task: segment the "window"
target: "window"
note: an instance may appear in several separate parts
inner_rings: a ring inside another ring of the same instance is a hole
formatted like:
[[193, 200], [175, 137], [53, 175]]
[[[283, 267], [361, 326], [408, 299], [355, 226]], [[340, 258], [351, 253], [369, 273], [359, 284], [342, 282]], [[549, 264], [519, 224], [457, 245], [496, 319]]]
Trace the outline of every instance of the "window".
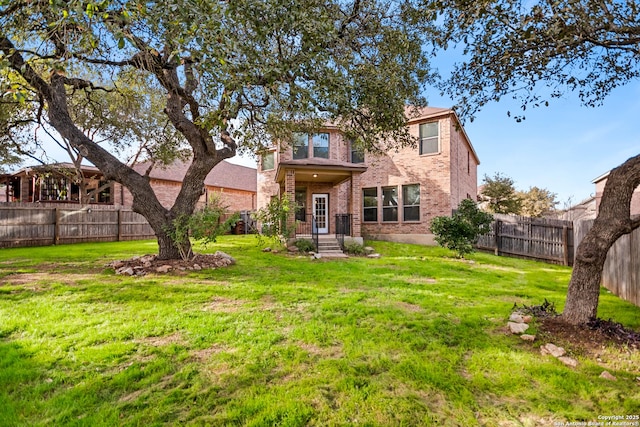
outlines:
[[263, 171], [270, 170], [274, 169], [275, 165], [275, 153], [272, 151], [267, 153], [262, 156], [262, 169]]
[[433, 154], [439, 152], [439, 126], [438, 122], [433, 122], [429, 123], [424, 123], [419, 125], [420, 141], [420, 155], [427, 154]]
[[313, 157], [319, 158], [323, 158], [328, 159], [329, 157], [329, 133], [320, 133], [312, 135], [313, 151]]
[[386, 222], [398, 221], [398, 196], [397, 187], [382, 187], [383, 215], [383, 221]]
[[301, 190], [296, 189], [295, 192], [295, 206], [296, 204], [295, 219], [298, 221], [306, 222], [306, 212], [307, 194], [306, 189], [299, 189]]
[[403, 196], [403, 221], [420, 221], [420, 184], [412, 184], [410, 185], [402, 185]]
[[364, 150], [355, 146], [353, 142], [351, 142], [350, 145], [350, 159], [351, 163], [364, 163]]
[[309, 143], [307, 134], [294, 134], [293, 149], [293, 159], [303, 159], [308, 157], [308, 143]]
[[364, 188], [363, 191], [363, 220], [369, 222], [373, 222], [377, 221], [378, 205], [377, 188]]

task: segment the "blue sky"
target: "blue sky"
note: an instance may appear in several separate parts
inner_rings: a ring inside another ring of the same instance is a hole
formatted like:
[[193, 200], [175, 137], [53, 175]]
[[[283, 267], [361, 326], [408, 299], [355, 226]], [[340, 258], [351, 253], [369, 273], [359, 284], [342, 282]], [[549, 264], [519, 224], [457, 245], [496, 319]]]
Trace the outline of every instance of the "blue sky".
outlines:
[[[468, 121], [463, 125], [481, 160], [478, 172], [478, 184], [480, 185], [485, 174], [493, 176], [495, 172], [500, 172], [512, 178], [517, 189], [525, 190], [532, 186], [545, 188], [557, 194], [560, 206], [571, 197], [575, 203], [585, 199], [596, 191], [591, 181], [635, 155], [640, 154], [640, 82], [633, 82], [612, 92], [604, 101], [603, 105], [595, 108], [582, 106], [576, 94], [570, 93], [562, 98], [550, 101], [549, 107], [527, 108], [525, 120], [519, 123], [507, 116], [507, 111], [520, 112], [519, 105], [508, 99], [486, 105], [476, 116], [473, 122]], [[433, 95], [428, 97], [431, 106], [449, 107], [454, 103], [450, 100]]]

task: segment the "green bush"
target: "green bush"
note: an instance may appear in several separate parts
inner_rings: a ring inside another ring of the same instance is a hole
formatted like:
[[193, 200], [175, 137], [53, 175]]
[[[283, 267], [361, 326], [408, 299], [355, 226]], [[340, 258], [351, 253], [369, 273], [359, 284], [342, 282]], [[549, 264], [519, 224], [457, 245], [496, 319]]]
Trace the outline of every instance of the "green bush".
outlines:
[[457, 211], [450, 217], [445, 216], [441, 216], [434, 218], [431, 224], [431, 231], [436, 235], [435, 240], [439, 245], [455, 251], [460, 258], [464, 258], [464, 255], [473, 252], [473, 246], [477, 241], [478, 237], [489, 232], [493, 216], [478, 209], [477, 204], [470, 199], [465, 199], [460, 204]]
[[301, 253], [302, 252], [310, 252], [315, 251], [315, 246], [313, 242], [311, 240], [307, 239], [300, 239], [296, 240], [295, 245]]
[[365, 252], [364, 245], [360, 244], [356, 242], [347, 242], [344, 246], [344, 250], [347, 254], [354, 255], [358, 256], [365, 255]]

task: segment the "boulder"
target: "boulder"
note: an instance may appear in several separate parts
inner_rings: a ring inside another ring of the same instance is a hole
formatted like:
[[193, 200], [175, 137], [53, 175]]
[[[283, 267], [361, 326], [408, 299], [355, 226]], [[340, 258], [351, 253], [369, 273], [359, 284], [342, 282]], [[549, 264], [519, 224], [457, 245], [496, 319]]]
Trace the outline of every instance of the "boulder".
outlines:
[[612, 381], [617, 381], [617, 378], [613, 375], [607, 371], [603, 371], [600, 375], [599, 377], [605, 379]]
[[521, 334], [525, 332], [529, 327], [530, 326], [524, 323], [508, 322], [507, 326], [508, 326], [512, 334]]
[[557, 358], [564, 356], [566, 353], [565, 349], [561, 347], [556, 346], [552, 343], [548, 343], [542, 346], [541, 347], [541, 355], [545, 355], [549, 354]]

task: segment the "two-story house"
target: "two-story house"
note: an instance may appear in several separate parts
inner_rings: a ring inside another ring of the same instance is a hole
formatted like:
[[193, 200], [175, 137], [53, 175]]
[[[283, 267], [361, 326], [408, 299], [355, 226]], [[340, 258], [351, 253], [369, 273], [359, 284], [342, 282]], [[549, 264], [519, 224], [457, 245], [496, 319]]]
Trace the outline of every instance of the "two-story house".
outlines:
[[402, 148], [379, 155], [364, 153], [354, 148], [334, 126], [327, 126], [314, 134], [297, 134], [294, 141], [279, 150], [275, 148], [260, 159], [258, 173], [258, 209], [266, 206], [271, 198], [286, 195], [300, 208], [295, 212], [295, 219], [299, 223], [297, 234], [307, 234], [309, 229], [315, 229], [320, 234], [332, 234], [344, 231], [348, 237], [360, 243], [365, 238], [424, 244], [434, 244], [433, 236], [430, 232], [430, 224], [433, 217], [451, 214], [462, 199], [469, 198], [476, 199], [478, 157], [455, 112], [450, 109], [427, 107], [420, 110], [419, 116], [408, 118], [409, 131], [419, 141], [415, 147]]

